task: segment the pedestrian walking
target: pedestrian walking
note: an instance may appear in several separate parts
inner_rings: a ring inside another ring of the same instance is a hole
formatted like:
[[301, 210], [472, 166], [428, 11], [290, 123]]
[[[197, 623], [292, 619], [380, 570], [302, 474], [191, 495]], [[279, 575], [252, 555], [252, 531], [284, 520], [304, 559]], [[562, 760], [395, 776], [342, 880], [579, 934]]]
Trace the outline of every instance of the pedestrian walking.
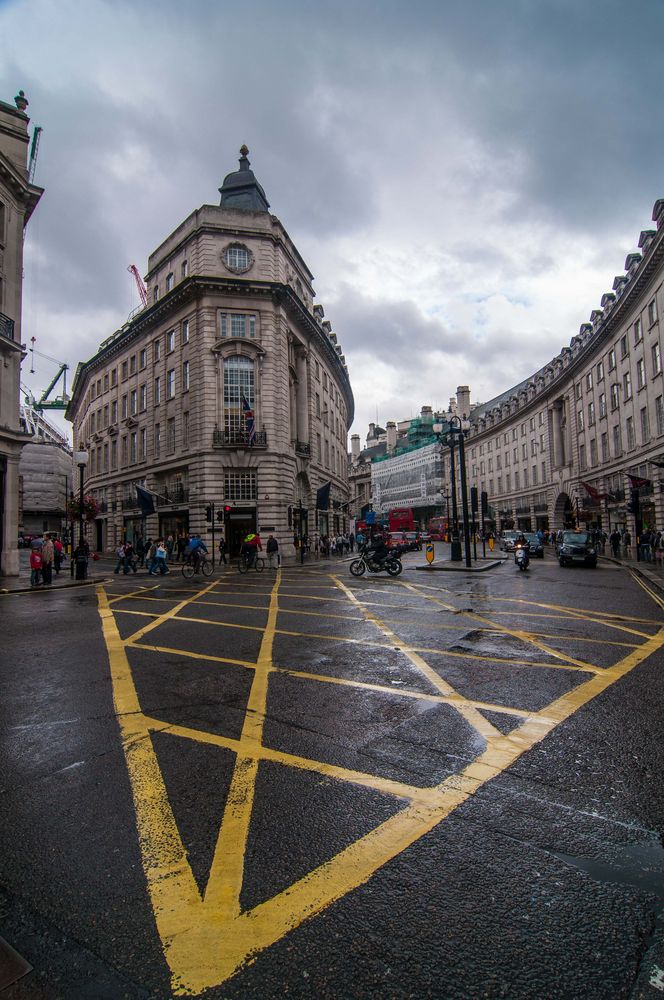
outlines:
[[123, 542], [116, 548], [116, 552], [117, 562], [114, 571], [115, 575], [119, 573], [120, 569], [123, 569], [124, 574], [126, 575], [127, 571], [125, 567], [125, 543]]
[[619, 558], [620, 547], [621, 541], [621, 536], [619, 531], [615, 527], [609, 537], [613, 558]]
[[34, 545], [31, 550], [30, 559], [31, 576], [30, 581], [31, 587], [37, 587], [41, 585], [42, 579], [42, 557], [41, 550]]
[[54, 567], [56, 575], [59, 575], [62, 561], [64, 554], [64, 549], [62, 543], [56, 535], [53, 540], [54, 556]]
[[222, 535], [219, 541], [218, 547], [219, 559], [221, 565], [222, 561], [224, 565], [227, 564], [226, 551], [226, 543], [225, 539]]
[[278, 541], [273, 534], [269, 534], [266, 545], [266, 549], [268, 561], [268, 568], [275, 569], [279, 568], [280, 564], [280, 558]]
[[42, 568], [43, 582], [46, 587], [52, 585], [52, 574], [54, 559], [54, 547], [50, 535], [46, 534], [41, 552], [42, 562]]
[[623, 549], [625, 558], [631, 558], [631, 535], [629, 530], [625, 529], [623, 536]]

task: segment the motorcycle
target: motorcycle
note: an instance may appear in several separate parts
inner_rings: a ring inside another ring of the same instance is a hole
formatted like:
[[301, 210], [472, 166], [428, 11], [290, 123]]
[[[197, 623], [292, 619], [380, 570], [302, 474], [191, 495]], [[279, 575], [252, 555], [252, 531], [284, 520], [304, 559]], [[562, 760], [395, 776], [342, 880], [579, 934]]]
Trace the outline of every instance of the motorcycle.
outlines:
[[362, 576], [367, 571], [374, 574], [385, 570], [391, 576], [396, 577], [401, 573], [403, 568], [400, 558], [395, 554], [391, 552], [381, 561], [377, 561], [373, 559], [365, 546], [360, 551], [357, 558], [351, 562], [349, 568], [352, 575], [358, 577]]
[[527, 570], [530, 560], [528, 551], [526, 547], [522, 545], [518, 545], [515, 549], [515, 563], [521, 572]]

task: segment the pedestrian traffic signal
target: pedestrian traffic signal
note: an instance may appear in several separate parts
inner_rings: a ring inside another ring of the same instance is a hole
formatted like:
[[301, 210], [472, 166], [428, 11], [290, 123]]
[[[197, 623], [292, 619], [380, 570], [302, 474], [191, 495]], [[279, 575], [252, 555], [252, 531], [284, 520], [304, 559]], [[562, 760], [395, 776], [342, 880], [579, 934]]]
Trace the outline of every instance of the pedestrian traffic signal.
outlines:
[[225, 511], [226, 511], [230, 508], [224, 508], [224, 510], [220, 509], [216, 511], [216, 517], [219, 522], [223, 522], [225, 515]]
[[206, 521], [208, 523], [212, 521], [212, 505], [208, 504], [206, 507], [206, 513], [205, 511]]

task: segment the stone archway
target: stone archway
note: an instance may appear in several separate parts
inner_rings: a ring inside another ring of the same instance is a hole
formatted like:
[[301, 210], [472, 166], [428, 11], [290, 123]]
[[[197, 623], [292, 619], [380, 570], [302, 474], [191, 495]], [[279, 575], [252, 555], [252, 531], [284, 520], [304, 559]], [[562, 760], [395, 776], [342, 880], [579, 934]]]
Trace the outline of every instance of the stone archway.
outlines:
[[552, 530], [556, 531], [561, 528], [569, 528], [574, 527], [575, 523], [574, 507], [571, 499], [567, 493], [561, 492], [557, 498], [554, 507]]

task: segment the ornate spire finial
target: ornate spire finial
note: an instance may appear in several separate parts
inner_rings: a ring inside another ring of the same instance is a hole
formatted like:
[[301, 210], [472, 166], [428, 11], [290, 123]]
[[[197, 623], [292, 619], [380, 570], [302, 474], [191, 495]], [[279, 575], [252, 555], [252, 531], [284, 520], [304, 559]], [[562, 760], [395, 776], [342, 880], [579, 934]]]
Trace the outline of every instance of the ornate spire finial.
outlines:
[[24, 112], [28, 106], [29, 102], [25, 96], [24, 90], [19, 90], [18, 95], [14, 99], [18, 110]]
[[243, 144], [240, 149], [240, 153], [242, 157], [246, 157], [247, 156], [249, 152], [249, 148], [244, 144]]

